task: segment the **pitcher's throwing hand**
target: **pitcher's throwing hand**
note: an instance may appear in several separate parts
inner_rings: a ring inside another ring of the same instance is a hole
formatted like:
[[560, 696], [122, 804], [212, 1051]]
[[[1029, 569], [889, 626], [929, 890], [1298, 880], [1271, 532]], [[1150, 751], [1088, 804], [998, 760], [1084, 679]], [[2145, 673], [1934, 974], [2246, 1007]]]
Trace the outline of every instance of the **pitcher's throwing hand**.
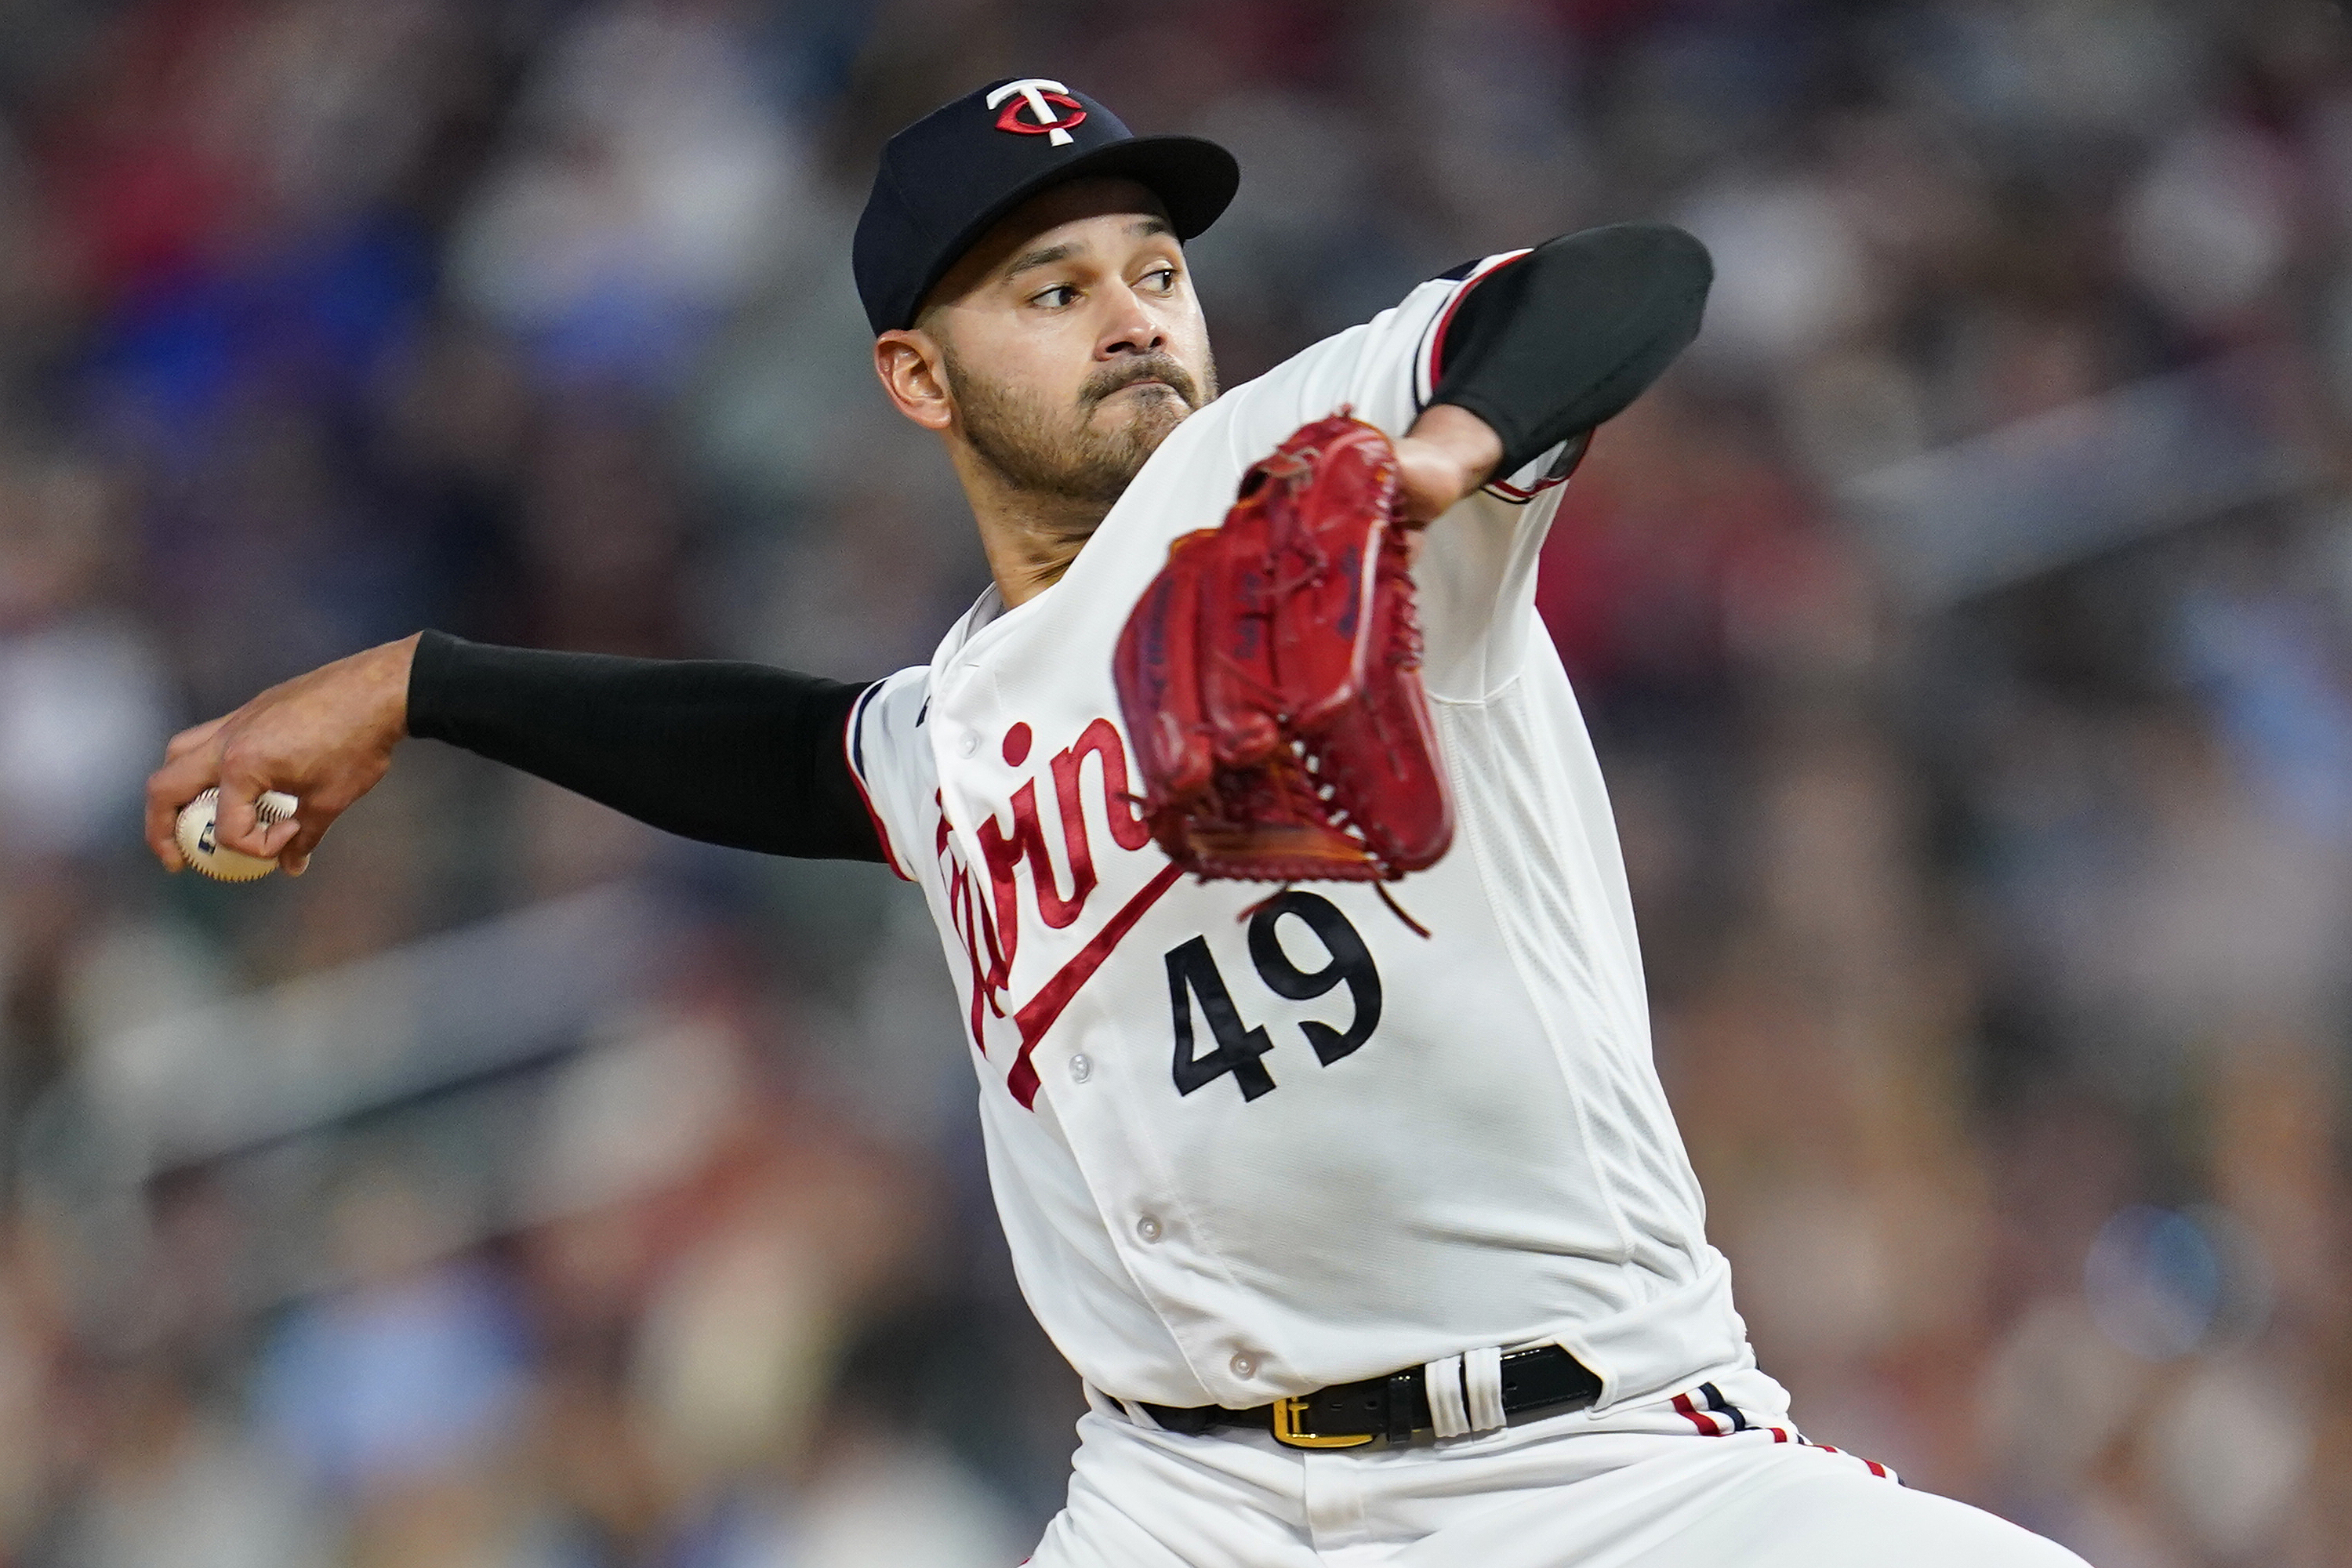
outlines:
[[[184, 731], [167, 742], [165, 762], [146, 783], [145, 830], [148, 846], [169, 870], [187, 866], [175, 831], [183, 811], [209, 788], [220, 791], [213, 841], [219, 847], [301, 875], [319, 842], [338, 817], [383, 777], [405, 728], [407, 687], [415, 636], [350, 657], [268, 689], [229, 714]], [[265, 793], [290, 795], [299, 804], [294, 812], [264, 820], [259, 806]]]

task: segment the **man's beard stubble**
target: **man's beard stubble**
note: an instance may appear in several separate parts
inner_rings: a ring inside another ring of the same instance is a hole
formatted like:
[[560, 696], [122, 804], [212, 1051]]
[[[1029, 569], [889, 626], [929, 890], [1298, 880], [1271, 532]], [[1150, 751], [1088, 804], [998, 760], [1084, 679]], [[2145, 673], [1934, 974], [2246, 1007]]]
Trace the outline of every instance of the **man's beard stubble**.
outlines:
[[[1202, 406], [1217, 390], [1213, 362], [1204, 366], [1205, 389], [1175, 358], [1160, 352], [1102, 366], [1082, 387], [1073, 416], [1057, 420], [1041, 398], [1025, 395], [1006, 384], [975, 375], [943, 344], [944, 371], [967, 438], [976, 453], [1015, 489], [1107, 509], [1118, 500], [1159, 445], [1185, 416]], [[1127, 421], [1108, 431], [1097, 431], [1091, 421], [1101, 403], [1126, 386], [1146, 380], [1162, 381], [1182, 400], [1181, 410], [1161, 398], [1139, 399]]]

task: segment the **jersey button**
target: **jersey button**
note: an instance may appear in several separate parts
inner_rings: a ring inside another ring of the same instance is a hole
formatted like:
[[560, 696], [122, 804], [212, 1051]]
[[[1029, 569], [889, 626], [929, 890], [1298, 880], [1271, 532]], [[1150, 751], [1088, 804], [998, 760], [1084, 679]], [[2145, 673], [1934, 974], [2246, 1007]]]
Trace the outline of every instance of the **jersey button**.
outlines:
[[1082, 1052], [1074, 1054], [1068, 1062], [1068, 1069], [1073, 1079], [1079, 1083], [1085, 1083], [1090, 1079], [1093, 1068], [1090, 1058]]
[[1245, 1381], [1254, 1377], [1257, 1370], [1257, 1364], [1253, 1357], [1246, 1352], [1237, 1352], [1232, 1357], [1230, 1364], [1234, 1374], [1238, 1378]]
[[1156, 1243], [1163, 1235], [1161, 1223], [1154, 1216], [1147, 1214], [1139, 1218], [1135, 1226], [1136, 1233], [1144, 1243]]
[[976, 733], [967, 731], [959, 743], [959, 750], [961, 756], [970, 757], [975, 753], [978, 747], [979, 738]]

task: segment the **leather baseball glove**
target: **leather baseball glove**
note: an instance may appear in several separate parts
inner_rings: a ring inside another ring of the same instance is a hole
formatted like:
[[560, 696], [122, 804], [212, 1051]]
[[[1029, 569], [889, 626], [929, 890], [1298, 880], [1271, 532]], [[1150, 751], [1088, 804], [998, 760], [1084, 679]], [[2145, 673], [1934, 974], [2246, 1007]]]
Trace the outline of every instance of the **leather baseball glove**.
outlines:
[[1398, 460], [1386, 435], [1345, 412], [1301, 428], [1246, 473], [1223, 525], [1182, 535], [1126, 622], [1115, 653], [1115, 680], [1144, 784], [1143, 810], [1159, 843], [1175, 863], [1204, 879], [1389, 881], [1437, 862], [1451, 843], [1454, 816], [1419, 674], [1421, 641], [1398, 507]]

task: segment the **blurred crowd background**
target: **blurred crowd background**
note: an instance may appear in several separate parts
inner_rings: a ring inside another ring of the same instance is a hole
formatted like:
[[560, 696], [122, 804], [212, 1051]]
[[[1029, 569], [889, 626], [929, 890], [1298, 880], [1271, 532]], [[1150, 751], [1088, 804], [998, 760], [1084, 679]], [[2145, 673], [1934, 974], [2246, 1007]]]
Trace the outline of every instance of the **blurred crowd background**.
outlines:
[[1720, 274], [1706, 334], [1665, 384], [1599, 437], [1548, 548], [1542, 602], [1603, 748], [1643, 924], [1660, 1057], [1757, 1344], [1811, 1434], [2058, 1536], [2104, 1568], [2352, 1563], [2352, 1308], [2345, 1136], [2352, 962], [2352, 22], [2323, 0], [4, 0], [0, 59], [0, 1563], [73, 1568], [824, 1568], [1011, 1565], [1058, 1502], [1080, 1400], [1003, 1260], [940, 952], [918, 900], [877, 867], [782, 864], [688, 846], [439, 746], [415, 745], [299, 880], [231, 889], [163, 876], [137, 841], [137, 791], [165, 735], [312, 665], [429, 624], [476, 638], [650, 655], [745, 657], [850, 679], [919, 662], [985, 576], [947, 467], [873, 385], [847, 241], [882, 137], [997, 75], [1059, 76], [1140, 128], [1219, 137], [1246, 170], [1234, 209], [1192, 249], [1229, 385], [1465, 258], [1617, 217], [1672, 217], [1712, 245]]

